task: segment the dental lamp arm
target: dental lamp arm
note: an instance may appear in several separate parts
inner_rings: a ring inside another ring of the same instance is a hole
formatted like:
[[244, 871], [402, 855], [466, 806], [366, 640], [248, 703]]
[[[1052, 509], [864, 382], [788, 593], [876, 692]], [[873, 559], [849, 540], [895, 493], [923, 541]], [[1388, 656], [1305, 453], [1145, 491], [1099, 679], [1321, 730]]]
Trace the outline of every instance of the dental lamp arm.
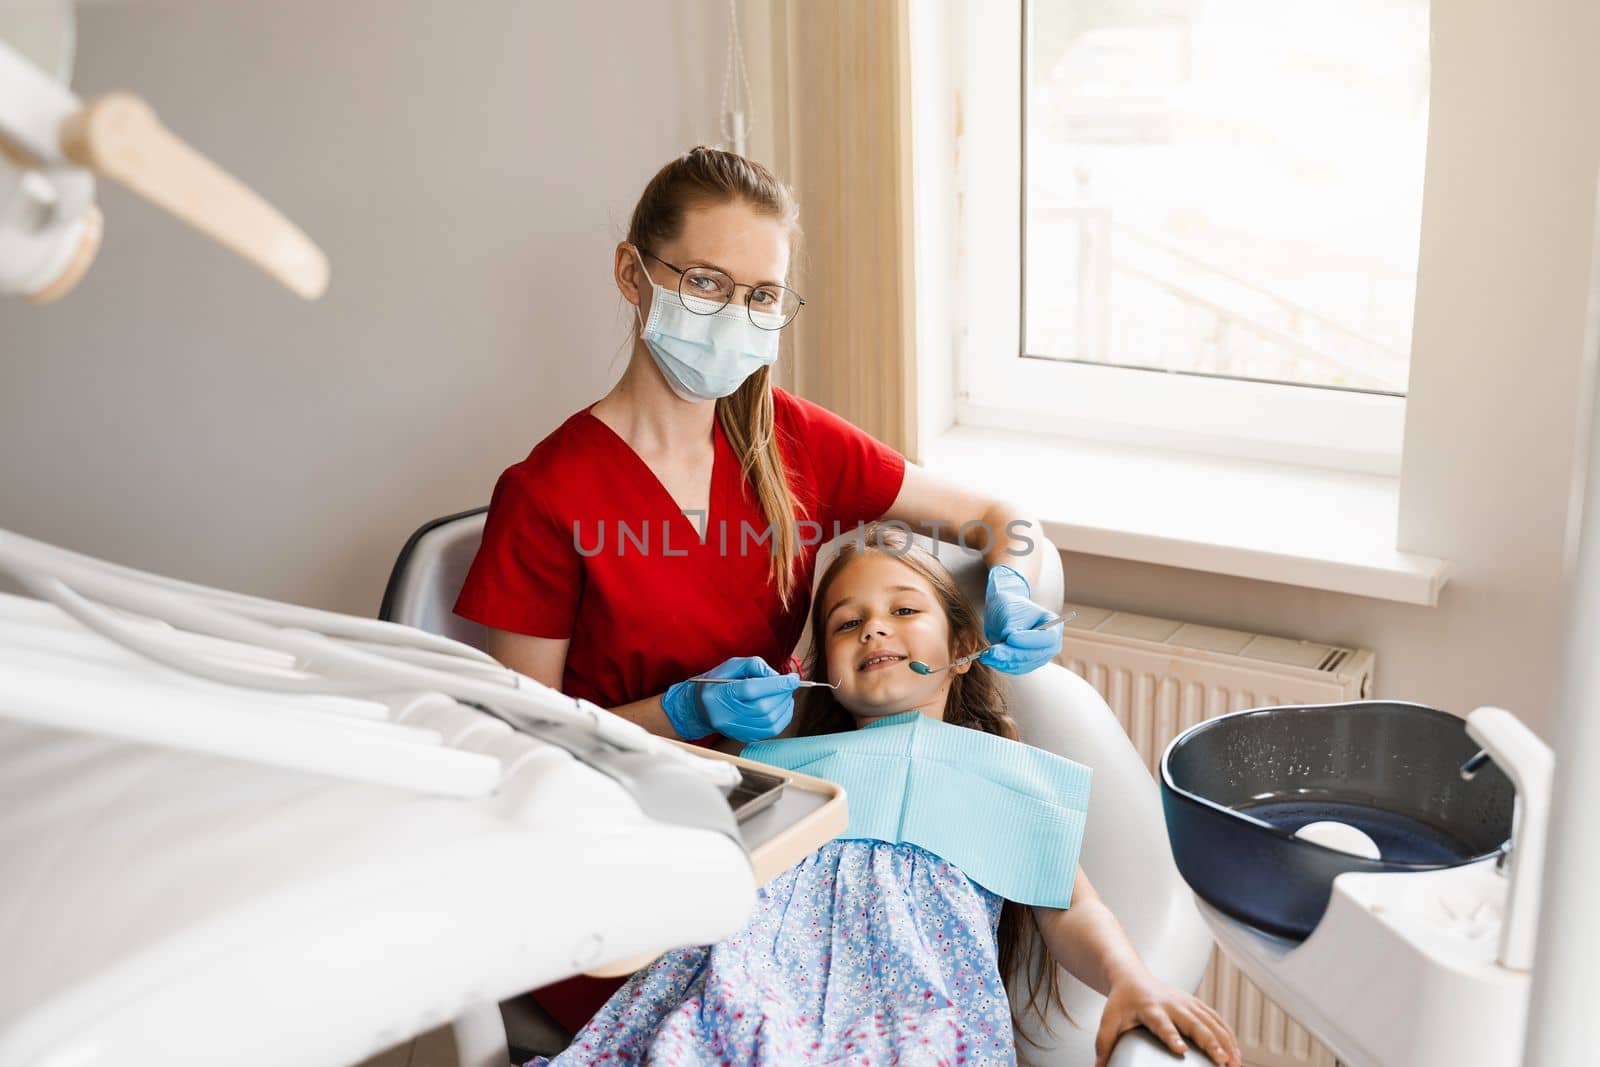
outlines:
[[0, 292], [20, 292], [39, 302], [63, 296], [87, 269], [99, 244], [100, 224], [94, 201], [93, 176], [115, 180], [237, 253], [304, 298], [313, 300], [326, 291], [328, 260], [307, 236], [253, 191], [164, 128], [148, 105], [135, 96], [118, 92], [84, 103], [5, 42], [0, 40]]
[[146, 102], [130, 93], [111, 93], [90, 102], [60, 126], [62, 152], [73, 163], [119, 183], [182, 220], [249, 261], [301, 297], [311, 301], [325, 293], [329, 275], [328, 261], [314, 243], [296, 226], [244, 184], [167, 130]]

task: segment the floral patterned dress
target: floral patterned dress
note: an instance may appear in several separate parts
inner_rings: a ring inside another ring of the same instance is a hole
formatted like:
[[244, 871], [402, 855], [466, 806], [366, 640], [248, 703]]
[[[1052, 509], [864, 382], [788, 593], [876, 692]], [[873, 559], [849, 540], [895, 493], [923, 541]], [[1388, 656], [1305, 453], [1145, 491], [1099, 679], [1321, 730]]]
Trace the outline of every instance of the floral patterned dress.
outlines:
[[728, 1067], [821, 1065], [945, 1067], [1016, 1064], [1010, 1008], [999, 974], [995, 933], [1003, 900], [969, 880], [956, 866], [914, 845], [855, 839], [830, 842], [761, 889], [750, 923], [717, 945], [674, 950], [631, 978], [553, 1062], [538, 1057], [528, 1067], [636, 1064]]

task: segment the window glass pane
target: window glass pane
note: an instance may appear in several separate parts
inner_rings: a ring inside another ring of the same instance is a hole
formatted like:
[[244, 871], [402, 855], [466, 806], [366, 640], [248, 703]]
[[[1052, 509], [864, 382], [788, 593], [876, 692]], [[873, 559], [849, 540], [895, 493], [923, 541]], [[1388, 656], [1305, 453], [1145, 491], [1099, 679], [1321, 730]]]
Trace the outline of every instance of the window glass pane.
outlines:
[[1428, 12], [1425, 0], [1028, 0], [1025, 82], [1024, 350], [1033, 356], [1347, 389], [1404, 394], [1409, 363], [1428, 100]]

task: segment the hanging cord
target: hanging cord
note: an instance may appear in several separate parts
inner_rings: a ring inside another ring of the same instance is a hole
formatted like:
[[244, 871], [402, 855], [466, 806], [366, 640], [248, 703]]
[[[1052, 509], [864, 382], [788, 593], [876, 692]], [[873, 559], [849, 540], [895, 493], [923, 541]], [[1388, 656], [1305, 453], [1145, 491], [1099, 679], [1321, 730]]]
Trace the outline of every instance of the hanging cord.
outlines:
[[[721, 131], [724, 143], [739, 155], [748, 155], [748, 137], [750, 130], [746, 116], [750, 105], [750, 85], [738, 23], [737, 0], [729, 0], [729, 34], [725, 73], [721, 96]], [[737, 85], [735, 81], [736, 69], [738, 77]]]

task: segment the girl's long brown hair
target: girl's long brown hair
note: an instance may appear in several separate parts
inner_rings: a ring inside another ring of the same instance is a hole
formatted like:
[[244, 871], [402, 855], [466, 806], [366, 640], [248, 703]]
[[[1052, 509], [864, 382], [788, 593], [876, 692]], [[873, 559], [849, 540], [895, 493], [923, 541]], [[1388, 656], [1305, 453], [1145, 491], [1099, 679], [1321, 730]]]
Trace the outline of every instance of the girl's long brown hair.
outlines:
[[[641, 250], [652, 253], [681, 234], [686, 212], [692, 208], [740, 201], [760, 214], [778, 218], [789, 229], [792, 254], [799, 244], [798, 209], [788, 188], [761, 164], [731, 152], [700, 146], [664, 165], [646, 186], [632, 215], [626, 240]], [[749, 480], [772, 535], [769, 574], [785, 607], [790, 603], [795, 587], [797, 542], [797, 505], [775, 437], [770, 367], [763, 367], [749, 377], [732, 395], [716, 400], [716, 412], [727, 440], [740, 459], [742, 480]]]
[[[934, 556], [917, 546], [902, 528], [888, 524], [872, 524], [841, 541], [838, 555], [819, 578], [811, 609], [811, 643], [804, 666], [805, 678], [829, 678], [825, 657], [825, 619], [828, 588], [851, 563], [871, 553], [887, 554], [928, 580], [947, 619], [950, 638], [949, 656], [953, 659], [973, 652], [985, 644], [979, 618], [947, 569]], [[1010, 900], [1004, 902], [996, 935], [999, 969], [1011, 1003], [1014, 1028], [1020, 1023], [1019, 1000], [1023, 1010], [1036, 1012], [1041, 1019], [1052, 1002], [1064, 1011], [1058, 968], [1050, 954], [1029, 942], [1039, 935], [1030, 911]], [[965, 672], [951, 678], [943, 721], [1019, 741], [1020, 731], [1006, 709], [1004, 695], [993, 669], [975, 660]], [[803, 688], [797, 695], [796, 724], [799, 737], [855, 730], [855, 720], [835, 698], [831, 688]], [[1022, 990], [1013, 990], [1013, 969], [1025, 958], [1033, 961]]]

